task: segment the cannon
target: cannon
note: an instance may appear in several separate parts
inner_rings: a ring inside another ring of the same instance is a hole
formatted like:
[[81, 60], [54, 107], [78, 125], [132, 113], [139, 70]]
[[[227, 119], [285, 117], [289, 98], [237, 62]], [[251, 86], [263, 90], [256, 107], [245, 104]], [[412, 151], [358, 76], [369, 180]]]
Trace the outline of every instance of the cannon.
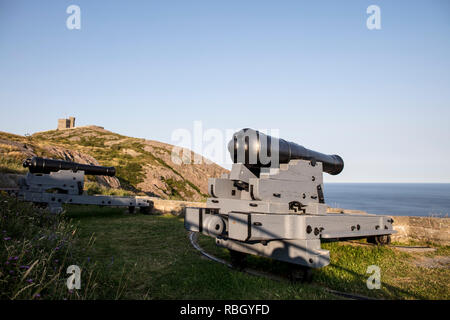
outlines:
[[19, 181], [19, 190], [18, 195], [20, 200], [29, 201], [41, 205], [48, 206], [52, 212], [58, 213], [62, 211], [62, 204], [87, 204], [105, 206], [109, 206], [128, 207], [131, 213], [137, 206], [144, 212], [148, 211], [152, 203], [144, 198], [132, 197], [106, 196], [97, 195], [93, 196], [85, 194], [84, 187], [84, 179], [85, 175], [105, 176], [114, 177], [117, 170], [113, 167], [109, 167], [90, 165], [67, 161], [51, 159], [39, 157], [34, 157], [25, 160], [22, 165], [29, 170], [26, 176]]
[[82, 195], [84, 188], [84, 175], [109, 176], [115, 176], [116, 171], [114, 167], [107, 167], [84, 164], [74, 162], [37, 157], [33, 157], [23, 161], [23, 167], [28, 168], [29, 173], [26, 177], [26, 181], [23, 181], [22, 188], [28, 190], [34, 190], [38, 192], [48, 192], [50, 189], [53, 193], [70, 194], [75, 194]]
[[41, 173], [48, 174], [52, 172], [57, 172], [61, 170], [70, 170], [74, 172], [82, 171], [87, 175], [96, 175], [111, 176], [115, 176], [116, 171], [114, 167], [107, 167], [90, 165], [67, 161], [60, 160], [50, 159], [39, 157], [31, 157], [33, 158], [26, 159], [23, 163], [23, 167], [28, 168], [30, 173]]
[[[243, 162], [249, 169], [276, 166], [279, 164], [289, 163], [289, 161], [298, 159], [322, 162], [323, 166], [323, 171], [332, 175], [337, 175], [343, 170], [344, 164], [343, 159], [337, 155], [328, 155], [308, 149], [293, 142], [289, 142], [285, 140], [268, 136], [263, 133], [252, 129], [246, 128], [234, 134], [228, 145], [228, 149], [234, 163]], [[270, 161], [263, 162], [261, 158], [265, 158]], [[276, 163], [269, 160], [275, 158]]]
[[337, 241], [345, 239], [375, 239], [378, 244], [387, 244], [393, 231], [393, 219], [387, 216], [364, 214], [328, 213], [324, 195], [323, 172], [336, 175], [343, 171], [344, 163], [339, 155], [329, 155], [308, 149], [295, 143], [272, 137], [251, 129], [244, 129], [235, 133], [227, 146], [233, 161], [231, 172], [219, 178], [211, 178], [208, 182], [209, 197], [205, 208], [186, 207], [185, 228], [190, 231], [201, 233], [214, 238], [217, 245], [229, 249], [232, 262], [241, 268], [247, 254], [257, 255], [287, 262], [294, 266], [293, 270], [305, 276], [314, 268], [322, 268], [330, 263], [329, 251], [321, 248], [321, 241]]

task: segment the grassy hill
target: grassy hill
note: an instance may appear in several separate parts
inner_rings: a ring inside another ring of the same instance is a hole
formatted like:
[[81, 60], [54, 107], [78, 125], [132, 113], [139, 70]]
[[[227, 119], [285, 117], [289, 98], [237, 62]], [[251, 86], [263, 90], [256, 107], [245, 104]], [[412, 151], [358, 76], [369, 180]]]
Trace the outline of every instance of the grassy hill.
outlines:
[[107, 166], [116, 166], [116, 179], [111, 179], [100, 177], [89, 177], [89, 182], [85, 185], [90, 193], [111, 193], [108, 188], [118, 189], [133, 194], [156, 196], [166, 199], [201, 201], [205, 199], [207, 192], [207, 178], [219, 176], [227, 170], [205, 159], [201, 164], [176, 164], [171, 161], [172, 145], [150, 140], [129, 137], [114, 133], [97, 126], [89, 126], [66, 130], [54, 130], [36, 133], [30, 136], [22, 136], [0, 132], [0, 187], [10, 187], [17, 175], [27, 173], [21, 165], [23, 160], [34, 155], [46, 157]]

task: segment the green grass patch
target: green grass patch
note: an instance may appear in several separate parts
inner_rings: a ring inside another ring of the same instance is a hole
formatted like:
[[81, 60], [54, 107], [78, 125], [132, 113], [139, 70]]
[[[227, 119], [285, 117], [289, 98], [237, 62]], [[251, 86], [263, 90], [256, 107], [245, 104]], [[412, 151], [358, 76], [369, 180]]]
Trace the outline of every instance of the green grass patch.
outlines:
[[[331, 265], [314, 271], [314, 280], [312, 284], [291, 283], [287, 280], [280, 282], [239, 272], [204, 258], [191, 245], [181, 217], [169, 216], [155, 216], [129, 213], [124, 209], [90, 206], [68, 206], [65, 215], [49, 215], [47, 211], [2, 196], [0, 205], [2, 238], [0, 244], [4, 249], [0, 251], [0, 291], [3, 299], [19, 298], [60, 299], [66, 298], [107, 299], [341, 299], [325, 291], [323, 287], [385, 299], [449, 299], [449, 270], [444, 268], [425, 268], [414, 265], [415, 255], [398, 251], [392, 248], [343, 243], [324, 243], [323, 247], [331, 252]], [[248, 264], [250, 268], [286, 277], [289, 267], [286, 263], [256, 256], [248, 256]], [[82, 269], [82, 290], [70, 293], [65, 286], [66, 275], [65, 270], [69, 264], [79, 265]], [[368, 265], [378, 265], [381, 269], [382, 288], [378, 290], [367, 290], [366, 281], [369, 276], [366, 272]], [[228, 250], [216, 246], [212, 238], [200, 235], [199, 243], [205, 250], [221, 258], [229, 260]], [[428, 257], [448, 255], [449, 247], [439, 247], [436, 252], [423, 255]], [[40, 261], [27, 276], [23, 276], [28, 269], [21, 270], [20, 266], [31, 266], [36, 260]], [[16, 265], [4, 264], [8, 261]]]
[[[181, 218], [170, 216], [152, 216], [136, 214], [128, 215], [124, 209], [100, 208], [89, 206], [71, 207], [68, 216], [80, 223], [80, 234], [83, 242], [88, 242], [91, 234], [95, 233], [95, 243], [85, 254], [92, 262], [102, 267], [104, 277], [108, 277], [115, 285], [111, 287], [111, 295], [121, 282], [123, 287], [121, 298], [130, 299], [318, 299], [337, 298], [320, 288], [310, 285], [280, 283], [272, 280], [256, 277], [232, 270], [227, 267], [205, 259], [191, 246]], [[126, 284], [124, 284], [123, 269], [127, 274]]]
[[121, 189], [105, 188], [107, 187], [102, 186], [95, 182], [85, 182], [84, 187], [84, 188], [88, 195], [102, 195], [123, 196], [132, 196], [133, 194], [132, 192]]
[[171, 178], [166, 179], [163, 177], [161, 177], [162, 181], [166, 184], [168, 188], [167, 193], [168, 194], [170, 195], [170, 199], [175, 200], [183, 200], [187, 198], [189, 198], [194, 194], [192, 191], [188, 190], [186, 182], [182, 180], [178, 180]]
[[[322, 248], [330, 251], [331, 264], [323, 268], [314, 270], [314, 282], [335, 290], [359, 294], [380, 299], [450, 299], [450, 270], [446, 268], [426, 268], [417, 266], [413, 263], [418, 256], [403, 252], [390, 247], [376, 246], [370, 246], [362, 244], [351, 244], [339, 242], [322, 243]], [[277, 275], [284, 276], [288, 273], [288, 264], [270, 259], [249, 255], [248, 260], [248, 266], [253, 269], [270, 272]], [[223, 259], [229, 259], [227, 250], [216, 246], [213, 239], [200, 235], [199, 244], [208, 251]], [[369, 265], [376, 265], [380, 267], [381, 273], [381, 288], [371, 290], [367, 288], [366, 282], [370, 274], [366, 273]], [[425, 256], [448, 255], [450, 247], [440, 247], [434, 254], [422, 254]]]
[[[96, 241], [90, 256], [113, 273], [112, 280], [118, 283], [122, 269], [126, 266], [133, 272], [123, 293], [123, 298], [138, 299], [318, 299], [339, 298], [329, 294], [319, 286], [384, 299], [450, 299], [448, 285], [450, 277], [449, 270], [444, 268], [429, 269], [415, 266], [412, 262], [413, 256], [391, 248], [340, 243], [324, 243], [322, 247], [331, 251], [331, 265], [314, 271], [314, 283], [310, 285], [276, 281], [260, 278], [232, 270], [227, 267], [203, 258], [191, 246], [181, 218], [170, 216], [127, 215], [124, 210], [86, 207], [84, 209], [74, 208], [69, 215], [74, 219], [80, 221], [82, 234], [85, 240], [95, 231]], [[261, 257], [248, 256], [249, 267], [281, 276], [287, 276], [289, 266], [285, 263]], [[382, 286], [379, 290], [367, 290], [366, 281], [369, 276], [366, 272], [368, 265], [380, 265]], [[201, 235], [198, 242], [203, 248], [221, 258], [229, 260], [228, 250], [216, 246], [213, 239]], [[439, 253], [447, 253], [449, 248], [443, 247]]]

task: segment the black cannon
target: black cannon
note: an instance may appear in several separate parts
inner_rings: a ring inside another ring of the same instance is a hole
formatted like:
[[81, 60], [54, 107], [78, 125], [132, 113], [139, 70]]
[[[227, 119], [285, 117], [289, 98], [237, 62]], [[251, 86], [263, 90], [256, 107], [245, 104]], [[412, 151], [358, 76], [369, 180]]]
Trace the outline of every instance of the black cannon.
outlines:
[[70, 170], [74, 172], [83, 171], [87, 175], [115, 176], [116, 171], [114, 167], [110, 167], [98, 166], [83, 164], [67, 161], [50, 159], [39, 157], [31, 157], [33, 158], [26, 159], [23, 163], [23, 167], [28, 168], [30, 173], [37, 173], [48, 174], [52, 172], [57, 172], [61, 170]]
[[[287, 163], [291, 160], [299, 159], [300, 160], [310, 160], [313, 162], [321, 162], [323, 166], [323, 171], [333, 175], [337, 175], [343, 170], [344, 164], [343, 159], [337, 155], [328, 155], [308, 149], [298, 144], [281, 139], [272, 137], [255, 130], [247, 128], [239, 131], [234, 134], [232, 139], [228, 145], [228, 149], [232, 158], [234, 163], [244, 163], [249, 169], [253, 171], [258, 168], [275, 166], [279, 164]], [[272, 163], [274, 158], [272, 152], [278, 152], [278, 164]]]

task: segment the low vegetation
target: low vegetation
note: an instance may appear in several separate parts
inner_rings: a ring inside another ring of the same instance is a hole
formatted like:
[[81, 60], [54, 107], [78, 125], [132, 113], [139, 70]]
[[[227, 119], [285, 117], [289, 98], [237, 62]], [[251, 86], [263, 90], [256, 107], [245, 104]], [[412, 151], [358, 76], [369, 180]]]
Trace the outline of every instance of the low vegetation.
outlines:
[[[331, 252], [331, 265], [314, 271], [314, 280], [312, 284], [291, 283], [285, 278], [289, 268], [286, 263], [249, 255], [248, 264], [250, 268], [281, 276], [286, 281], [277, 281], [232, 270], [225, 266], [204, 258], [191, 246], [182, 218], [170, 215], [154, 215], [130, 214], [124, 209], [89, 206], [69, 206], [63, 215], [51, 215], [47, 211], [3, 195], [0, 198], [0, 229], [2, 233], [0, 241], [0, 299], [233, 299], [343, 299], [326, 290], [326, 288], [383, 299], [450, 299], [450, 270], [445, 267], [426, 267], [417, 265], [416, 260], [422, 257], [431, 258], [450, 255], [450, 247], [437, 247], [437, 251], [418, 254], [402, 252], [394, 248], [372, 246], [357, 242], [326, 243], [322, 246]], [[69, 291], [66, 286], [67, 267], [74, 264], [82, 268], [81, 289]], [[201, 235], [198, 242], [204, 249], [218, 257], [229, 260], [228, 250], [215, 246], [213, 239]], [[381, 288], [377, 290], [367, 290], [366, 281], [369, 276], [366, 272], [369, 265], [378, 265], [381, 270]]]
[[122, 189], [117, 189], [109, 188], [102, 186], [95, 182], [85, 182], [84, 188], [87, 194], [90, 195], [102, 195], [123, 196], [133, 196], [134, 194], [135, 193]]
[[195, 249], [191, 246], [181, 218], [173, 216], [152, 216], [126, 213], [123, 209], [80, 207], [74, 207], [67, 213], [73, 220], [80, 222], [80, 234], [82, 241], [88, 243], [91, 234], [95, 233], [95, 244], [86, 253], [103, 271], [118, 287], [125, 269], [129, 277], [121, 297], [127, 299], [320, 299], [337, 298], [323, 290], [312, 285], [293, 285], [255, 277], [231, 270], [225, 266], [203, 259]]
[[[5, 195], [0, 195], [0, 228], [1, 232], [0, 245], [0, 299], [88, 299], [97, 297], [98, 280], [96, 276], [95, 267], [84, 262], [83, 251], [92, 244], [88, 241], [81, 245], [77, 241], [78, 236], [76, 226], [63, 215], [50, 214], [47, 210], [36, 207], [28, 203], [23, 203]], [[83, 279], [84, 284], [81, 290], [68, 290], [66, 284], [66, 273], [67, 267], [74, 264], [79, 265], [84, 271]]]
[[[338, 299], [342, 298], [327, 292], [324, 287], [336, 290], [359, 294], [382, 299], [450, 299], [450, 270], [444, 267], [428, 268], [417, 266], [414, 262], [419, 257], [415, 254], [402, 252], [394, 248], [371, 246], [364, 243], [326, 243], [322, 246], [331, 252], [331, 265], [314, 271], [314, 282], [310, 284], [292, 284], [288, 280], [279, 282], [231, 270], [225, 266], [205, 259], [191, 246], [182, 218], [168, 215], [164, 216], [131, 215], [120, 209], [94, 209], [90, 207], [74, 207], [67, 213], [73, 220], [80, 222], [80, 235], [83, 242], [89, 242], [90, 234], [95, 233], [96, 241], [95, 246], [90, 249], [89, 256], [102, 266], [106, 276], [111, 273], [111, 280], [119, 285], [123, 268], [130, 272], [129, 282], [123, 292], [123, 297], [129, 299]], [[249, 267], [285, 277], [287, 273], [287, 264], [281, 262], [249, 255]], [[367, 290], [366, 280], [370, 276], [366, 273], [368, 265], [378, 265], [381, 269], [381, 288], [377, 290]], [[201, 236], [198, 243], [209, 252], [229, 261], [228, 251], [215, 245], [212, 238]], [[430, 257], [449, 254], [449, 247], [438, 247], [436, 252], [424, 254]]]
[[22, 163], [23, 159], [18, 159], [18, 157], [15, 157], [9, 156], [7, 157], [0, 157], [0, 173], [6, 173], [21, 174], [25, 174], [27, 170], [23, 168]]
[[[450, 256], [450, 248], [438, 246], [436, 251], [432, 253], [406, 253], [389, 246], [377, 246], [369, 245], [363, 241], [356, 242], [331, 242], [322, 244], [322, 248], [330, 251], [331, 264], [326, 267], [314, 270], [314, 283], [335, 290], [362, 295], [377, 299], [450, 299], [450, 271], [448, 266], [430, 267], [417, 266], [415, 262], [423, 256], [434, 257], [441, 256]], [[248, 256], [248, 267], [280, 276], [285, 276], [288, 272], [288, 265], [282, 262], [255, 256]], [[229, 255], [226, 249], [217, 247], [212, 238], [201, 236], [199, 243], [209, 252], [223, 259], [229, 259]], [[371, 274], [367, 272], [370, 265], [380, 266], [381, 280], [381, 289], [368, 289], [367, 280]]]

